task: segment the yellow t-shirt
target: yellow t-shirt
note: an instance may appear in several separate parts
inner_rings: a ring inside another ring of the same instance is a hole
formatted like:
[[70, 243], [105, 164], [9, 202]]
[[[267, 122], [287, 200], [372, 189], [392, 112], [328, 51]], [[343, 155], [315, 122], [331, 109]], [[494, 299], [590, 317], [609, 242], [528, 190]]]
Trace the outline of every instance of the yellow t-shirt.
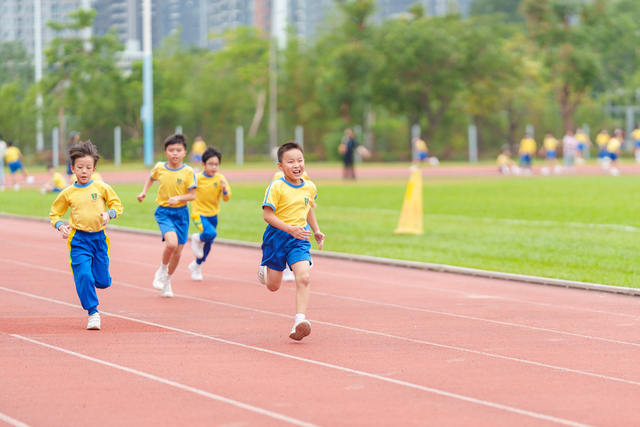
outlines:
[[609, 139], [609, 140], [606, 147], [607, 147], [607, 151], [613, 153], [613, 152], [617, 152], [620, 148], [621, 144], [621, 142], [617, 137], [613, 137]]
[[8, 164], [12, 163], [20, 159], [21, 154], [20, 150], [16, 147], [15, 146], [11, 146], [6, 149], [5, 154], [5, 163]]
[[[220, 199], [222, 198], [225, 202], [229, 200], [231, 196], [231, 189], [223, 174], [217, 173], [213, 176], [207, 176], [204, 171], [196, 175], [197, 181], [196, 198], [192, 203], [192, 217], [196, 218], [200, 216], [212, 217], [218, 215], [220, 208]], [[226, 193], [223, 193], [220, 183], [221, 179], [227, 182], [226, 189]]]
[[[272, 181], [274, 181], [277, 179], [282, 178], [284, 177], [284, 173], [283, 171], [279, 171], [275, 173], [273, 178]], [[310, 180], [310, 178], [306, 171], [305, 170], [302, 174], [302, 178], [305, 180]]]
[[543, 141], [543, 145], [545, 150], [550, 151], [556, 151], [558, 145], [558, 141], [556, 138], [552, 137], [545, 137]]
[[415, 143], [415, 148], [417, 152], [422, 153], [427, 152], [428, 150], [426, 143], [421, 139], [418, 139]]
[[635, 129], [632, 133], [632, 138], [636, 141], [640, 141], [640, 129]]
[[508, 166], [511, 162], [511, 161], [510, 157], [504, 154], [500, 154], [497, 158], [496, 162], [498, 166], [502, 167], [504, 166]]
[[584, 132], [578, 132], [575, 134], [575, 138], [580, 142], [584, 143], [588, 143], [589, 141], [589, 136]]
[[71, 208], [69, 226], [74, 229], [90, 232], [96, 232], [104, 229], [100, 213], [109, 211], [112, 218], [119, 216], [123, 213], [123, 207], [117, 195], [109, 185], [102, 182], [92, 181], [84, 185], [80, 185], [76, 183], [66, 188], [58, 195], [51, 208], [50, 215], [51, 223], [56, 229], [62, 222], [61, 217]]
[[536, 143], [534, 139], [532, 138], [523, 138], [520, 143], [520, 147], [519, 152], [521, 154], [526, 154], [535, 155], [536, 149]]
[[174, 205], [169, 205], [168, 200], [170, 197], [183, 195], [188, 193], [190, 189], [197, 187], [196, 177], [192, 168], [184, 163], [179, 169], [170, 169], [167, 162], [158, 162], [150, 173], [150, 177], [155, 181], [158, 181], [159, 185], [156, 201], [159, 206], [179, 208], [188, 204], [184, 201], [179, 202]]
[[596, 137], [596, 143], [599, 147], [603, 147], [606, 146], [610, 139], [611, 138], [610, 135], [603, 133], [599, 133]]
[[54, 172], [52, 176], [52, 180], [55, 188], [61, 190], [67, 187], [67, 182], [64, 176], [59, 172]]
[[205, 152], [207, 147], [205, 142], [203, 141], [195, 141], [193, 144], [192, 149], [192, 153], [197, 154], [201, 154]]
[[278, 218], [288, 224], [295, 226], [306, 226], [307, 222], [307, 216], [317, 197], [317, 190], [315, 185], [311, 181], [305, 180], [299, 185], [294, 185], [288, 182], [283, 177], [272, 182], [265, 192], [265, 197], [262, 205], [264, 209], [267, 206], [272, 208]]

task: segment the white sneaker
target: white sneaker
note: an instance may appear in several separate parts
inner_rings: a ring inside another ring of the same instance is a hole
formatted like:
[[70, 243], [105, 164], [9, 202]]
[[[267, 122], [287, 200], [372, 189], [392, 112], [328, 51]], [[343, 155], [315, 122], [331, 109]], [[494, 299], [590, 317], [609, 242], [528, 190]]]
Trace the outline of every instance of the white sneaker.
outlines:
[[266, 285], [266, 281], [267, 267], [265, 266], [261, 266], [259, 267], [258, 276], [259, 282], [264, 285]]
[[309, 320], [304, 320], [295, 323], [293, 328], [289, 336], [289, 338], [299, 341], [310, 334], [311, 330], [311, 326]]
[[191, 235], [191, 246], [193, 253], [197, 259], [200, 259], [204, 257], [204, 244], [205, 243], [200, 240], [200, 235], [199, 233], [195, 233]]
[[188, 266], [189, 270], [191, 274], [191, 279], [194, 281], [201, 281], [203, 280], [203, 276], [201, 270], [201, 264], [198, 264], [194, 259]]
[[291, 269], [288, 267], [283, 271], [283, 275], [282, 280], [285, 281], [295, 281], [295, 276]]
[[27, 176], [26, 181], [27, 184], [30, 184], [34, 182], [35, 181], [35, 177], [33, 176]]
[[168, 274], [167, 272], [162, 270], [163, 269], [158, 269], [155, 274], [155, 276], [153, 282], [153, 287], [157, 290], [163, 290], [163, 289], [168, 278]]
[[162, 290], [161, 296], [165, 298], [172, 298], [174, 295], [172, 291], [170, 278], [168, 276]]
[[18, 183], [15, 183], [13, 187], [14, 189], [14, 191], [19, 191], [20, 187]]
[[101, 321], [99, 313], [95, 313], [91, 315], [90, 314], [88, 321], [87, 330], [100, 330], [101, 328]]

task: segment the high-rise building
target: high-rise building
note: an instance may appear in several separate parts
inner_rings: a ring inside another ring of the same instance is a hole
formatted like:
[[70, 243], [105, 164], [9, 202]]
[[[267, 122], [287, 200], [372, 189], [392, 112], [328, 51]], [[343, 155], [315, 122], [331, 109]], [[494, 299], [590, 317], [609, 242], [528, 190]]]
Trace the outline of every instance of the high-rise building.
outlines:
[[[338, 10], [333, 0], [151, 0], [152, 10], [152, 44], [155, 49], [169, 35], [180, 30], [180, 37], [185, 45], [194, 45], [215, 50], [222, 46], [222, 40], [218, 36], [227, 30], [241, 26], [253, 25], [271, 34], [274, 9], [278, 4], [281, 23], [284, 19], [301, 37], [312, 38], [325, 20]], [[120, 39], [127, 47], [127, 51], [134, 52], [140, 48], [142, 36], [142, 0], [38, 0], [41, 4], [43, 46], [45, 46], [58, 34], [45, 25], [48, 21], [69, 22], [68, 14], [84, 5], [94, 8], [97, 12], [93, 30], [96, 35], [104, 35], [111, 29], [116, 28]], [[34, 1], [16, 0], [0, 0], [0, 42], [22, 40], [28, 51], [34, 52]], [[419, 0], [428, 14], [439, 15], [457, 11], [466, 16], [473, 0]], [[405, 13], [416, 0], [378, 0], [374, 20], [379, 21]], [[284, 32], [284, 25], [279, 25], [276, 31]]]
[[[34, 3], [31, 1], [17, 0], [0, 0], [0, 42], [7, 42], [17, 40], [23, 41], [25, 48], [30, 52], [34, 52], [35, 48], [34, 29]], [[61, 22], [69, 22], [68, 13], [82, 7], [82, 0], [40, 0], [41, 4], [41, 22], [43, 45], [45, 46], [58, 34], [45, 24], [50, 21]]]

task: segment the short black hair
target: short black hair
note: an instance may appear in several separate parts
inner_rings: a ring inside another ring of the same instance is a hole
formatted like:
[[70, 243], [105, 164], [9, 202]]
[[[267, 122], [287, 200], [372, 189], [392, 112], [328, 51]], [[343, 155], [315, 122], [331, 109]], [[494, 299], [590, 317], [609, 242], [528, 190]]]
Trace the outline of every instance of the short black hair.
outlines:
[[282, 162], [283, 154], [288, 151], [295, 149], [296, 149], [300, 150], [304, 155], [304, 152], [302, 146], [298, 143], [294, 141], [288, 141], [288, 142], [280, 146], [277, 152], [278, 162], [280, 163]]
[[69, 156], [72, 166], [75, 166], [75, 160], [86, 156], [90, 156], [94, 158], [94, 168], [97, 164], [100, 156], [95, 145], [89, 140], [84, 142], [80, 142], [76, 145], [72, 146], [69, 150]]
[[212, 157], [217, 157], [221, 163], [221, 153], [217, 148], [213, 147], [208, 147], [204, 152], [202, 155], [202, 162], [205, 163]]
[[187, 144], [188, 138], [183, 134], [173, 134], [166, 138], [164, 142], [164, 146], [165, 152], [169, 145], [178, 144], [182, 144], [184, 147], [186, 151], [187, 148]]

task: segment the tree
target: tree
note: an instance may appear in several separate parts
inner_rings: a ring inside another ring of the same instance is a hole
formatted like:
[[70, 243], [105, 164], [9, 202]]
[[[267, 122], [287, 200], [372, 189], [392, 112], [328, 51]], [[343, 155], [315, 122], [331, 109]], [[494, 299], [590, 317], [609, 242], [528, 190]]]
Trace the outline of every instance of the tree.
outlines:
[[524, 18], [519, 9], [523, 0], [476, 0], [471, 4], [470, 15], [473, 16], [499, 14], [504, 16], [504, 21], [514, 23], [519, 22], [523, 22]]
[[522, 10], [526, 18], [530, 38], [537, 46], [544, 63], [550, 72], [550, 78], [556, 99], [559, 104], [563, 124], [566, 129], [574, 128], [574, 113], [588, 92], [599, 80], [601, 73], [601, 62], [599, 54], [593, 50], [592, 39], [595, 26], [604, 10], [604, 0], [597, 0], [587, 4], [573, 0], [524, 0]]
[[117, 54], [123, 50], [123, 46], [118, 40], [115, 32], [108, 33], [104, 36], [96, 36], [86, 39], [80, 34], [83, 29], [91, 27], [96, 14], [95, 10], [78, 9], [68, 15], [72, 20], [68, 23], [47, 23], [53, 30], [61, 34], [52, 40], [46, 51], [47, 70], [41, 84], [50, 105], [57, 110], [59, 134], [59, 141], [65, 141], [64, 120], [67, 110], [80, 116], [85, 123], [90, 123], [93, 127], [105, 124], [105, 111], [112, 111], [113, 88], [118, 86], [122, 73], [117, 67]]

